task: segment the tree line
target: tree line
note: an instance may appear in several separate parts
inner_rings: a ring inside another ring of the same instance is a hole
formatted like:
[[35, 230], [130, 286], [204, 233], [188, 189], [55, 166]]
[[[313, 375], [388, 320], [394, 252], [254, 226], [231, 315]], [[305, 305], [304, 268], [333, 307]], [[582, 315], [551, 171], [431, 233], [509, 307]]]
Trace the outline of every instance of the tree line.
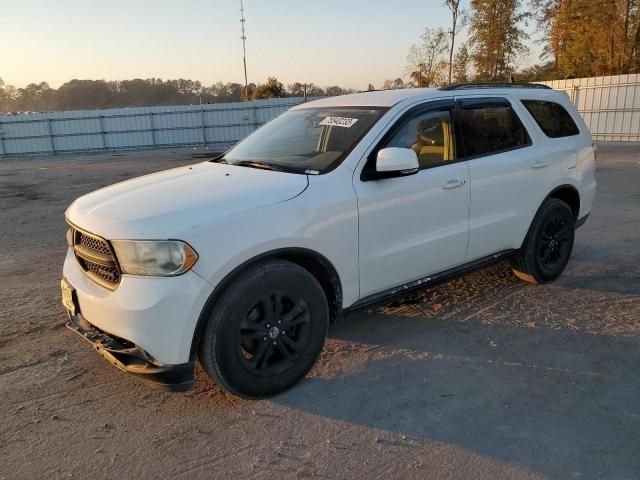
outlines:
[[[461, 7], [461, 0], [445, 0], [443, 4], [450, 11], [450, 23], [446, 27], [426, 28], [418, 42], [409, 48], [405, 75], [383, 82], [382, 89], [435, 86], [453, 82], [484, 81], [534, 81], [634, 73], [640, 73], [640, 0], [471, 0], [468, 10]], [[30, 84], [23, 88], [15, 88], [0, 81], [0, 111], [37, 111], [214, 103], [289, 96], [312, 96], [339, 95], [355, 91], [337, 86], [322, 88], [312, 84], [294, 83], [286, 86], [271, 76], [264, 84], [249, 84], [247, 89], [237, 83], [217, 83], [204, 87], [199, 81], [185, 80], [138, 79], [119, 81], [91, 80], [72, 80], [54, 90], [45, 82]], [[534, 41], [541, 43], [542, 54], [538, 62], [524, 69], [523, 64]], [[538, 33], [531, 39], [524, 29], [531, 24]], [[464, 42], [457, 41], [465, 29], [467, 34]], [[376, 88], [370, 83], [368, 90]]]
[[17, 88], [5, 84], [0, 78], [0, 112], [50, 111], [80, 109], [94, 109], [223, 103], [254, 99], [264, 99], [290, 96], [299, 97], [331, 96], [352, 93], [352, 89], [333, 86], [322, 88], [313, 84], [305, 84], [298, 82], [285, 86], [275, 78], [271, 77], [263, 84], [249, 84], [247, 89], [237, 83], [228, 83], [218, 82], [210, 86], [203, 86], [201, 82], [184, 79], [172, 80], [152, 79], [138, 79], [119, 81], [91, 80], [72, 80], [55, 89], [50, 87], [46, 82], [32, 83], [23, 88]]
[[[462, 9], [459, 0], [447, 0], [443, 3], [451, 11], [451, 24], [445, 28], [426, 28], [419, 41], [410, 48], [407, 60], [408, 86], [423, 87], [455, 82], [481, 81], [535, 81], [635, 73], [640, 73], [640, 0], [527, 0], [471, 0], [468, 10]], [[542, 54], [537, 63], [523, 69], [523, 63], [534, 41], [542, 44]], [[466, 41], [459, 45], [455, 43], [463, 29], [468, 29]], [[523, 28], [531, 25], [535, 27], [536, 35], [530, 37]]]

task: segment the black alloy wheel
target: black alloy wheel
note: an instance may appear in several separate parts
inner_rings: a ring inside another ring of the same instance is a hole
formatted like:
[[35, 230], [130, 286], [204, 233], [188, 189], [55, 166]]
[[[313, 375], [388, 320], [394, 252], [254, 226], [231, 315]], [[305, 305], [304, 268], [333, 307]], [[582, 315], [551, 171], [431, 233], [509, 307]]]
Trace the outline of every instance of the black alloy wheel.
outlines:
[[318, 358], [323, 347], [329, 323], [329, 309], [325, 292], [316, 278], [307, 270], [289, 261], [274, 259], [252, 266], [242, 273], [216, 297], [200, 341], [199, 358], [204, 369], [218, 384], [231, 393], [246, 398], [263, 398], [280, 393], [292, 387], [306, 375]]
[[555, 280], [564, 270], [570, 258], [574, 243], [575, 229], [575, 218], [574, 213], [567, 203], [559, 199], [549, 198], [543, 203], [530, 226], [529, 231], [522, 247], [512, 262], [514, 273], [521, 279], [531, 283], [545, 283]]
[[566, 262], [570, 254], [573, 241], [573, 223], [562, 210], [557, 210], [554, 215], [548, 217], [546, 222], [543, 228], [538, 251], [540, 265], [544, 270], [552, 272], [556, 270], [558, 266]]
[[297, 360], [309, 343], [311, 314], [308, 306], [303, 297], [296, 293], [279, 290], [275, 290], [266, 295], [261, 296], [249, 309], [243, 321], [239, 322], [239, 354], [244, 366], [254, 374], [267, 376], [281, 373], [291, 367]]

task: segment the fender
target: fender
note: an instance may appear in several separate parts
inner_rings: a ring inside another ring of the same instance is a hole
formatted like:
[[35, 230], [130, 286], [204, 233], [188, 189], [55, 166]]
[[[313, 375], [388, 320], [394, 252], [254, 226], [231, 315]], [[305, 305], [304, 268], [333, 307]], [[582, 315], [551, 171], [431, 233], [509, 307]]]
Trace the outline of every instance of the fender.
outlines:
[[522, 248], [528, 237], [533, 223], [540, 209], [546, 200], [550, 198], [558, 198], [566, 202], [571, 208], [574, 214], [575, 219], [577, 224], [580, 207], [580, 195], [578, 190], [574, 185], [568, 184], [561, 184], [551, 190], [551, 192], [545, 196], [543, 200], [539, 202], [539, 205], [532, 218], [529, 226], [520, 246]]
[[332, 319], [334, 321], [342, 317], [342, 284], [336, 269], [328, 259], [321, 254], [313, 250], [297, 247], [282, 248], [265, 252], [254, 257], [238, 265], [217, 284], [208, 298], [199, 316], [193, 335], [189, 358], [191, 362], [196, 360], [200, 339], [204, 330], [209, 315], [221, 293], [230, 286], [238, 275], [247, 269], [265, 260], [276, 258], [288, 260], [310, 271], [322, 285], [328, 300]]

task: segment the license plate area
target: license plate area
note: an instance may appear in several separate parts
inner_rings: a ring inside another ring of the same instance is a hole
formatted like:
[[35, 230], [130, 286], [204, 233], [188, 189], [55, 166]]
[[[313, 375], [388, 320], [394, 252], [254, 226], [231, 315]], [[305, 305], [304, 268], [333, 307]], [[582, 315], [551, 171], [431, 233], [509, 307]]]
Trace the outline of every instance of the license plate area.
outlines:
[[71, 315], [75, 315], [78, 311], [77, 304], [75, 297], [75, 290], [65, 279], [61, 279], [61, 293], [62, 303], [64, 307]]

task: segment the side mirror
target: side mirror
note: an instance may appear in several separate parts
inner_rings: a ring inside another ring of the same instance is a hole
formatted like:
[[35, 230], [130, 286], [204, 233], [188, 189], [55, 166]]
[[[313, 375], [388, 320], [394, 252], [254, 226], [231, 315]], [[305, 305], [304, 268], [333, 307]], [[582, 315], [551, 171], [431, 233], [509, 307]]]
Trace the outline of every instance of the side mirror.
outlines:
[[418, 172], [419, 168], [419, 164], [417, 155], [413, 149], [393, 147], [389, 147], [380, 150], [377, 155], [376, 164], [376, 172], [383, 173], [385, 177], [396, 176], [410, 175]]

